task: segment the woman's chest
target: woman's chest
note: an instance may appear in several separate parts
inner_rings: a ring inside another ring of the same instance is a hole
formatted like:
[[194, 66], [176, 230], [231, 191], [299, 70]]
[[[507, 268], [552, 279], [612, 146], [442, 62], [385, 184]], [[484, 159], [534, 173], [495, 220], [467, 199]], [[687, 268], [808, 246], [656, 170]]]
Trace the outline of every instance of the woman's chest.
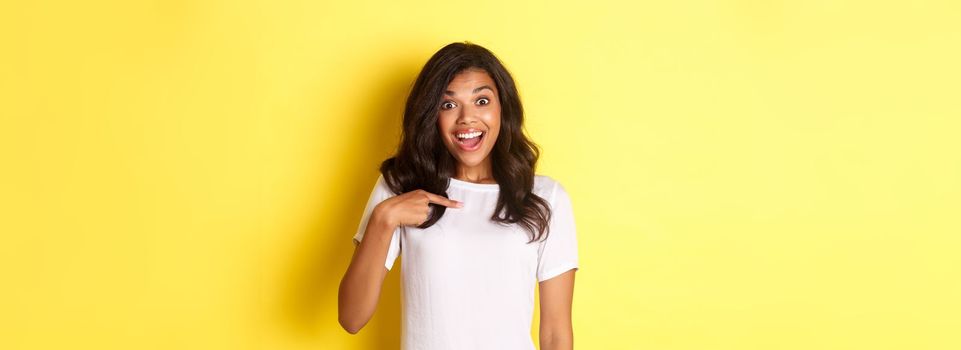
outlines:
[[458, 271], [464, 272], [474, 270], [515, 272], [519, 269], [532, 271], [536, 268], [538, 252], [538, 242], [528, 244], [529, 234], [518, 225], [508, 225], [495, 222], [490, 219], [491, 211], [460, 211], [448, 209], [444, 216], [435, 224], [425, 229], [406, 227], [402, 234], [401, 249], [404, 262], [415, 264], [421, 268]]

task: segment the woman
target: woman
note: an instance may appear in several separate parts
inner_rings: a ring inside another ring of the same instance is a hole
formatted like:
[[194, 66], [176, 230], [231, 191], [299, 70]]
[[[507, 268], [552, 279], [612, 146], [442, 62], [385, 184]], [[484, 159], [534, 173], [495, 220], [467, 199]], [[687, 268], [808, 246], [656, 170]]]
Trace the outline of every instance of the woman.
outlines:
[[355, 334], [370, 320], [376, 308], [384, 278], [402, 252], [402, 349], [419, 350], [478, 349], [527, 350], [535, 348], [530, 335], [534, 304], [534, 280], [540, 282], [540, 349], [573, 349], [571, 310], [575, 271], [578, 267], [574, 220], [569, 197], [563, 186], [548, 176], [534, 174], [539, 149], [523, 133], [523, 110], [512, 76], [492, 53], [479, 45], [467, 42], [447, 44], [430, 58], [416, 79], [406, 103], [401, 143], [395, 156], [384, 161], [354, 239], [356, 249], [339, 289], [339, 322], [349, 333]]

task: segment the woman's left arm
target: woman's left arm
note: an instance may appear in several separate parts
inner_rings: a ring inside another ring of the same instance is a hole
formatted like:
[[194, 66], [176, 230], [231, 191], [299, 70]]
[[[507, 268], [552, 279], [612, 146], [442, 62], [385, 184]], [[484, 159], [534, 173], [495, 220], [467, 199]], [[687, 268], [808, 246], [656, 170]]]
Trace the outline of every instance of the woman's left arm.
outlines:
[[571, 310], [573, 297], [575, 268], [539, 283], [540, 313], [539, 339], [541, 350], [573, 350], [573, 334]]

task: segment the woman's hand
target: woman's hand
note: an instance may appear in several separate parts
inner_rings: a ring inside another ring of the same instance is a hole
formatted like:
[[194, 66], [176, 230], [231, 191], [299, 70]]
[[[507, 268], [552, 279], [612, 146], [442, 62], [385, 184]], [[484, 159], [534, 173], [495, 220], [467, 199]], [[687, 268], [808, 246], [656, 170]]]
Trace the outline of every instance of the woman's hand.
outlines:
[[461, 202], [449, 199], [429, 192], [421, 189], [417, 189], [400, 195], [394, 196], [383, 201], [374, 208], [372, 215], [376, 216], [391, 227], [404, 226], [418, 226], [428, 220], [430, 213], [429, 203], [434, 203], [448, 207], [461, 208], [463, 204]]
[[462, 208], [462, 203], [422, 190], [416, 190], [388, 198], [377, 204], [373, 209], [362, 240], [356, 249], [346, 273], [342, 279], [338, 293], [338, 316], [341, 326], [351, 334], [356, 334], [372, 318], [379, 300], [383, 281], [387, 274], [389, 268], [385, 266], [385, 259], [390, 248], [393, 233], [399, 225], [419, 225], [428, 220], [430, 212], [429, 204], [434, 203], [448, 207]]

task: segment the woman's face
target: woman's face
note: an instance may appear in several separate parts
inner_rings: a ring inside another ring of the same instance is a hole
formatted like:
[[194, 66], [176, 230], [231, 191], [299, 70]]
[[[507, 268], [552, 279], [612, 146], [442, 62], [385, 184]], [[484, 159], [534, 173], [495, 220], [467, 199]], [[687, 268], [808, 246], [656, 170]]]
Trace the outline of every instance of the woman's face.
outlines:
[[448, 150], [459, 162], [463, 167], [474, 167], [486, 161], [494, 145], [499, 133], [501, 117], [500, 113], [501, 109], [496, 84], [484, 70], [471, 68], [456, 74], [447, 87], [446, 91], [442, 98], [439, 114], [438, 125], [443, 140]]

